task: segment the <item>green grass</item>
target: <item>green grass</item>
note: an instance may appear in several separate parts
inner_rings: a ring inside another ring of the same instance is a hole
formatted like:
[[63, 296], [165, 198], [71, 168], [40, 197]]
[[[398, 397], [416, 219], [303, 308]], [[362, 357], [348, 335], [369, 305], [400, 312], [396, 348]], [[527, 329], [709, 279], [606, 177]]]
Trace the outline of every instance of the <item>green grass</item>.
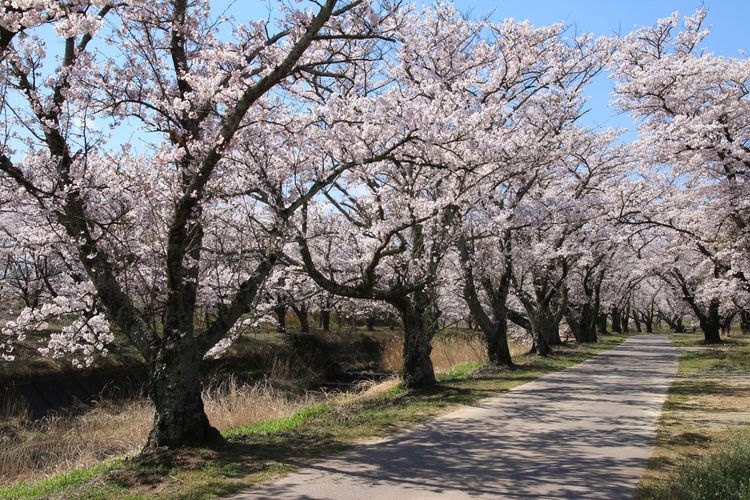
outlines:
[[535, 379], [541, 375], [569, 367], [622, 342], [626, 336], [607, 336], [598, 344], [580, 347], [563, 346], [550, 358], [526, 356], [518, 360], [519, 366], [517, 370], [487, 369], [474, 363], [461, 364], [442, 376], [438, 387], [422, 391], [406, 391], [399, 385], [380, 395], [341, 404], [319, 404], [306, 408], [287, 418], [240, 427], [226, 431], [228, 445], [220, 449], [196, 449], [168, 451], [133, 458], [77, 472], [66, 480], [61, 476], [47, 481], [0, 490], [0, 498], [69, 498], [76, 497], [99, 498], [138, 498], [142, 496], [157, 496], [165, 498], [210, 498], [234, 493], [270, 479], [275, 475], [350, 448], [356, 444], [393, 435], [463, 405], [470, 404]]
[[482, 364], [478, 362], [467, 362], [455, 366], [449, 371], [444, 373], [437, 376], [438, 381], [446, 381], [458, 379], [465, 378], [471, 373], [481, 368]]
[[[657, 443], [647, 469], [636, 494], [637, 499], [750, 499], [750, 429], [728, 425], [722, 418], [733, 417], [730, 422], [747, 420], [738, 412], [750, 405], [750, 392], [737, 381], [750, 376], [750, 338], [735, 337], [720, 345], [702, 346], [702, 336], [693, 334], [672, 335], [673, 343], [684, 348], [681, 354], [677, 378], [671, 387], [663, 410], [657, 435]], [[710, 424], [707, 419], [717, 421]]]
[[76, 470], [36, 482], [5, 487], [0, 487], [0, 498], [18, 499], [25, 498], [46, 498], [53, 494], [61, 491], [74, 489], [83, 485], [95, 478], [109, 472], [124, 463], [124, 459], [114, 459], [89, 468]]
[[326, 404], [318, 404], [304, 409], [287, 418], [274, 420], [252, 424], [231, 429], [223, 433], [226, 438], [237, 438], [255, 435], [266, 435], [286, 431], [290, 431], [297, 428], [308, 420], [324, 413], [328, 407]]
[[726, 448], [713, 451], [699, 459], [686, 462], [677, 467], [668, 480], [651, 487], [641, 498], [672, 500], [706, 500], [711, 499], [734, 500], [750, 500], [750, 436], [746, 431], [735, 434], [730, 442], [725, 443]]
[[750, 364], [750, 339], [735, 339], [720, 346], [705, 346], [699, 350], [683, 352], [680, 362], [680, 373], [696, 373], [708, 375], [713, 375], [737, 373], [746, 373]]
[[406, 391], [402, 383], [399, 383], [387, 391], [386, 396], [386, 397], [393, 398], [402, 394]]

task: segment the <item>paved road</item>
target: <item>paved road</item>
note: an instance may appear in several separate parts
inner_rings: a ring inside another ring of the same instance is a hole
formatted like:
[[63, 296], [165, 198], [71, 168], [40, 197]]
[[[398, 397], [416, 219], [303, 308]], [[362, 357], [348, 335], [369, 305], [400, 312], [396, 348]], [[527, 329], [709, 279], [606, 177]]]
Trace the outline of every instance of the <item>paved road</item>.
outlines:
[[563, 372], [550, 374], [501, 395], [449, 414], [384, 443], [368, 446], [288, 475], [276, 483], [235, 497], [245, 499], [389, 499], [564, 498], [630, 498], [651, 452], [658, 418], [671, 379], [676, 372], [678, 353], [664, 336], [649, 335], [630, 338], [620, 346]]

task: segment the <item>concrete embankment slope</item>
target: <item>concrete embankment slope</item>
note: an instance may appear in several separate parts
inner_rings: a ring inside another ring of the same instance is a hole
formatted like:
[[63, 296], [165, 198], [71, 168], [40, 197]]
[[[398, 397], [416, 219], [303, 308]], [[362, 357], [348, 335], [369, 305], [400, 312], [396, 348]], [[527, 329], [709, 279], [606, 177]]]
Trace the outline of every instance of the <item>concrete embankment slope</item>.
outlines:
[[677, 369], [678, 352], [665, 336], [649, 335], [631, 338], [616, 348], [562, 372], [552, 373], [501, 395], [454, 412], [386, 442], [364, 447], [285, 476], [276, 483], [232, 497], [238, 499], [408, 499], [545, 498], [630, 498], [651, 453], [659, 415], [670, 383]]

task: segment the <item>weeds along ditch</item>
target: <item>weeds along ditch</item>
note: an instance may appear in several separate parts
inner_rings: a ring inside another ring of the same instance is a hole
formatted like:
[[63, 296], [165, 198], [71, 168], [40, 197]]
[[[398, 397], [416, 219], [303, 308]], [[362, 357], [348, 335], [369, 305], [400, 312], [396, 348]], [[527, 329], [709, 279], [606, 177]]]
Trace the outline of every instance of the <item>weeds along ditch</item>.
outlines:
[[[253, 347], [253, 339], [240, 343], [225, 359], [207, 361], [203, 395], [206, 409], [211, 423], [221, 431], [255, 423], [288, 417], [310, 406], [394, 385], [396, 374], [401, 368], [401, 344], [397, 332], [379, 331], [369, 335], [290, 335], [273, 345], [264, 338]], [[0, 483], [4, 485], [37, 479], [96, 464], [107, 459], [135, 454], [142, 448], [152, 424], [153, 408], [141, 384], [137, 390], [132, 386], [138, 378], [132, 376], [128, 389], [104, 391], [63, 411], [50, 411], [40, 418], [32, 415], [27, 402], [7, 397], [3, 402], [0, 429]], [[432, 357], [437, 372], [445, 373], [459, 365], [487, 361], [482, 338], [473, 332], [454, 332], [435, 339]], [[47, 374], [42, 378], [51, 390], [66, 386]], [[521, 356], [529, 347], [513, 344], [513, 353]], [[66, 373], [62, 378], [75, 378], [76, 373]], [[107, 370], [100, 370], [95, 375], [104, 376]], [[115, 374], [123, 377], [122, 369]]]

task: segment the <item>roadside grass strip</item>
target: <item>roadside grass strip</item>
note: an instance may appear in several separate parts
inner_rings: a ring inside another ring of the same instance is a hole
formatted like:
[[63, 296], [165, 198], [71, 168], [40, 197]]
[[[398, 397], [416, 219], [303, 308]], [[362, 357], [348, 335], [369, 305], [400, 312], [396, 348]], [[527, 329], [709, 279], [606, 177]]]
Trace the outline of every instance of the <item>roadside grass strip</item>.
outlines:
[[527, 354], [517, 359], [518, 367], [514, 370], [494, 368], [475, 363], [461, 363], [439, 376], [439, 387], [423, 391], [406, 391], [396, 382], [374, 394], [347, 398], [335, 403], [316, 404], [305, 408], [288, 417], [229, 429], [223, 433], [229, 443], [220, 449], [159, 450], [146, 455], [120, 459], [37, 482], [0, 488], [0, 498], [184, 498], [199, 499], [231, 494], [270, 480], [279, 475], [361, 444], [386, 438], [462, 406], [493, 396], [552, 372], [562, 370], [618, 345], [628, 337], [624, 335], [608, 335], [593, 345], [560, 347], [549, 359]]
[[655, 448], [636, 494], [636, 499], [694, 500], [705, 499], [750, 500], [750, 337], [733, 337], [720, 346], [703, 346], [698, 335], [672, 335], [672, 342], [682, 350], [678, 375], [669, 392], [660, 421]]

